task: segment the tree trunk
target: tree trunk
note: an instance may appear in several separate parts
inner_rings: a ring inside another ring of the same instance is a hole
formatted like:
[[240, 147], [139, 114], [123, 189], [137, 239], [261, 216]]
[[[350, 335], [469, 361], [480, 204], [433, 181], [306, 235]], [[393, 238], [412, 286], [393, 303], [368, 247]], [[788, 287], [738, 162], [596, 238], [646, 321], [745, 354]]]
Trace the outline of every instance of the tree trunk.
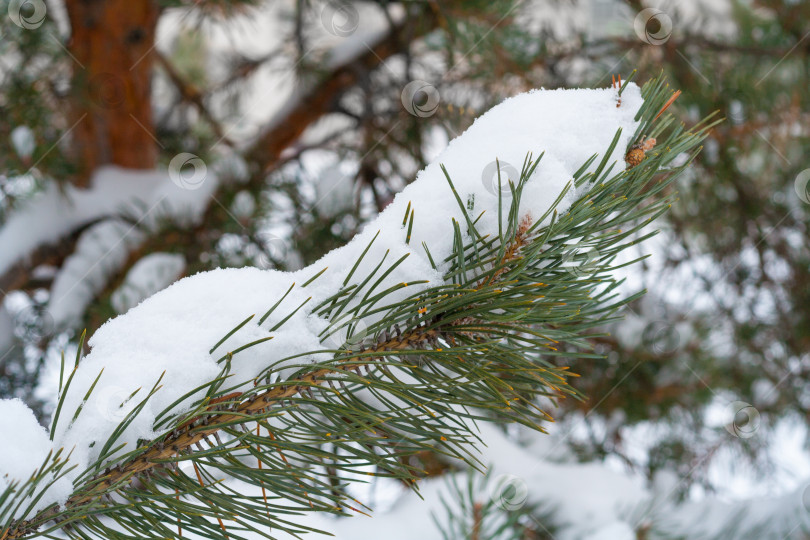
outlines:
[[159, 11], [158, 4], [153, 0], [66, 0], [66, 7], [71, 26], [69, 50], [75, 59], [71, 93], [72, 141], [77, 171], [75, 183], [85, 187], [93, 170], [101, 165], [112, 164], [128, 168], [143, 169], [153, 168], [156, 164], [157, 152], [153, 131], [151, 105], [151, 80], [156, 27]]

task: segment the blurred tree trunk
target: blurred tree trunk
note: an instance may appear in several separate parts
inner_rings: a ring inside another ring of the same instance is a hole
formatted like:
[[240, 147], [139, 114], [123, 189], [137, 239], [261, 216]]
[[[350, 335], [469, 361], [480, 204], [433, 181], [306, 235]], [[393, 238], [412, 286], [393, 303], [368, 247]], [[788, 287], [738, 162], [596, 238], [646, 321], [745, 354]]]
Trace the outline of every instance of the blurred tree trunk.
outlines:
[[111, 164], [129, 168], [143, 169], [155, 167], [157, 155], [153, 130], [151, 107], [151, 80], [157, 19], [160, 11], [155, 0], [66, 0], [66, 7], [71, 26], [69, 49], [75, 60], [72, 82], [70, 115], [75, 126], [71, 134], [77, 169], [75, 184], [85, 187], [93, 170], [100, 165]]

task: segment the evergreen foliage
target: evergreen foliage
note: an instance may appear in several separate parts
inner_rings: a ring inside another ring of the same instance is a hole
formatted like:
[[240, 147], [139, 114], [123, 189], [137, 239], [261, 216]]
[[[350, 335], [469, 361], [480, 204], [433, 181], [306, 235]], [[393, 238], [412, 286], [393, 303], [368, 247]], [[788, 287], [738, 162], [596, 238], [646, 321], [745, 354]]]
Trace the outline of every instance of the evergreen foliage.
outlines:
[[[619, 308], [634, 298], [621, 298], [616, 291], [616, 256], [639, 239], [636, 233], [668, 209], [673, 198], [663, 191], [687, 167], [712, 124], [704, 122], [689, 131], [664, 112], [673, 93], [662, 77], [644, 84], [640, 127], [633, 140], [654, 136], [659, 143], [639, 164], [617, 172], [595, 154], [571, 180], [577, 186], [589, 185], [584, 195], [562, 214], [553, 207], [543, 216], [522, 216], [519, 211], [524, 185], [543, 156], [527, 156], [518, 181], [500, 192], [499, 218], [502, 226], [495, 238], [479, 233], [474, 201], [461, 201], [448, 174], [446, 188], [455, 196], [466, 221], [446, 223], [455, 243], [443, 284], [394, 303], [387, 296], [414, 283], [402, 283], [387, 290], [376, 289], [382, 278], [402, 261], [378, 261], [370, 275], [354, 275], [367, 249], [332, 296], [312, 310], [331, 322], [322, 339], [344, 330], [347, 341], [336, 350], [325, 346], [332, 359], [314, 364], [289, 358], [275, 359], [247, 392], [233, 391], [247, 381], [232, 380], [229, 361], [239, 350], [222, 351], [220, 376], [205, 386], [206, 397], [181, 415], [159, 414], [154, 427], [164, 434], [122, 454], [117, 439], [160, 386], [160, 379], [123, 419], [109, 440], [103, 441], [99, 459], [74, 482], [74, 494], [65, 502], [30, 516], [26, 508], [72, 466], [66, 449], [51, 456], [34, 477], [7, 490], [2, 496], [3, 540], [32, 537], [60, 530], [75, 538], [103, 537], [113, 539], [178, 536], [187, 530], [208, 538], [239, 538], [249, 530], [272, 538], [272, 531], [307, 532], [297, 517], [308, 510], [347, 514], [366, 510], [346, 493], [346, 481], [363, 481], [352, 475], [340, 475], [368, 464], [377, 465], [377, 474], [417, 486], [422, 472], [406, 458], [426, 449], [476, 467], [474, 421], [516, 422], [539, 430], [552, 417], [537, 405], [540, 395], [556, 400], [577, 394], [567, 363], [590, 356], [587, 339], [595, 328], [616, 319]], [[71, 391], [71, 368], [62, 364], [66, 378], [53, 424], [74, 421], [83, 411], [61, 411], [65, 394]], [[224, 478], [237, 479], [262, 491], [263, 497], [241, 495]], [[278, 365], [294, 365], [293, 374], [282, 381], [273, 377]], [[610, 155], [618, 140], [618, 134], [603, 155]], [[367, 325], [370, 316], [383, 314], [379, 321]], [[599, 162], [594, 172], [585, 172], [588, 165]], [[402, 223], [419, 214], [415, 207]], [[220, 350], [228, 334], [211, 349]], [[306, 287], [320, 274], [295, 287]]]

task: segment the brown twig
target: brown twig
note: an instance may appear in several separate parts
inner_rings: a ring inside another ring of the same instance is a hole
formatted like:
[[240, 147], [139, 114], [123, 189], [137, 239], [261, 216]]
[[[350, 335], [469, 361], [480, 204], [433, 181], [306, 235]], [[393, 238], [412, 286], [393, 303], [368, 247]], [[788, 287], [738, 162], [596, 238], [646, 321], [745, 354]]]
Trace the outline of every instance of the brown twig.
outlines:
[[477, 502], [473, 504], [473, 524], [471, 533], [470, 540], [481, 540], [481, 531], [483, 518], [482, 513], [483, 504]]
[[526, 214], [521, 220], [515, 236], [509, 243], [499, 264], [500, 268], [485, 281], [479, 282], [478, 289], [491, 284], [496, 280], [504, 273], [509, 271], [505, 264], [517, 258], [520, 250], [526, 245], [527, 239], [527, 232], [532, 224], [533, 220], [531, 214]]
[[282, 151], [299, 138], [306, 128], [319, 118], [333, 109], [342, 95], [361, 80], [370, 71], [382, 64], [385, 59], [403, 52], [404, 46], [399, 38], [400, 34], [406, 30], [412, 31], [411, 39], [417, 39], [436, 28], [438, 23], [435, 16], [426, 10], [425, 16], [418, 21], [410, 19], [391, 28], [389, 32], [365, 53], [339, 66], [324, 79], [295, 101], [291, 107], [285, 108], [283, 116], [276, 117], [246, 153], [245, 157], [248, 162], [257, 165], [262, 179], [268, 168], [275, 165], [280, 159]]

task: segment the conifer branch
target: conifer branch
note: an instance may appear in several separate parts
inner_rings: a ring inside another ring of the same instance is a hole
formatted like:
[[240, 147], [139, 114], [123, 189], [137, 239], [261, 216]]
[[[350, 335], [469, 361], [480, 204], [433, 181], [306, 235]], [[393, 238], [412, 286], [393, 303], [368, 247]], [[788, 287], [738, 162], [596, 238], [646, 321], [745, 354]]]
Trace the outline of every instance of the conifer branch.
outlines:
[[[297, 534], [309, 530], [286, 517], [313, 510], [344, 514], [349, 510], [361, 512], [334, 481], [334, 472], [352, 471], [352, 460], [377, 466], [377, 474], [399, 479], [415, 486], [418, 471], [401, 457], [427, 449], [481, 467], [471, 450], [477, 438], [471, 426], [476, 420], [518, 422], [540, 431], [551, 417], [537, 405], [535, 397], [577, 397], [565, 359], [582, 356], [593, 328], [615, 318], [618, 308], [637, 297], [621, 298], [616, 295], [615, 255], [639, 240], [635, 233], [667, 209], [672, 195], [655, 198], [689, 163], [667, 167], [679, 153], [695, 154], [711, 123], [689, 132], [671, 126], [667, 116], [654, 126], [653, 122], [671, 94], [660, 79], [644, 85], [640, 127], [632, 142], [647, 134], [660, 144], [634, 167], [613, 173], [605, 158], [589, 173], [590, 160], [573, 176], [573, 186], [590, 185], [562, 216], [554, 209], [566, 194], [565, 190], [543, 216], [520, 214], [521, 192], [542, 158], [526, 158], [517, 182], [510, 185], [510, 200], [495, 237], [481, 234], [473, 202], [462, 203], [447, 170], [446, 179], [464, 218], [451, 221], [455, 245], [443, 263], [444, 283], [394, 301], [391, 295], [417, 283], [400, 283], [380, 291], [376, 288], [408, 255], [385, 266], [386, 253], [366, 276], [355, 276], [368, 247], [348, 273], [339, 290], [308, 311], [330, 323], [320, 336], [322, 342], [342, 329], [348, 332], [341, 346], [273, 360], [253, 381], [234, 381], [231, 366], [234, 355], [265, 340], [257, 340], [222, 355], [220, 377], [180, 397], [156, 417], [153, 429], [164, 434], [128, 452], [116, 441], [158, 388], [159, 382], [103, 444], [98, 459], [74, 481], [75, 490], [64, 505], [52, 505], [27, 519], [12, 519], [31, 496], [47, 489], [50, 476], [65, 475], [69, 462], [58, 453], [31, 479], [0, 495], [18, 504], [11, 513], [1, 504], [2, 540], [22, 539], [60, 529], [86, 539], [88, 531], [111, 539], [138, 538], [146, 534], [171, 537], [185, 530], [211, 538], [241, 538], [238, 531], [256, 531], [256, 524]], [[570, 243], [584, 241], [599, 255], [589, 272], [572, 272], [568, 266], [586, 258], [571, 251]], [[236, 495], [221, 477], [232, 477], [262, 489], [259, 496]], [[201, 389], [207, 395], [182, 413], [173, 412], [178, 405]], [[280, 330], [307, 301], [298, 300], [270, 331]], [[330, 359], [313, 363], [304, 358], [326, 351]], [[176, 467], [189, 461], [195, 474], [181, 474]], [[306, 287], [326, 272], [325, 268], [299, 286]], [[619, 139], [617, 134], [605, 155], [611, 155]], [[281, 306], [289, 291], [261, 319]], [[232, 330], [212, 350], [224, 345]], [[358, 334], [358, 323], [369, 324]]]

